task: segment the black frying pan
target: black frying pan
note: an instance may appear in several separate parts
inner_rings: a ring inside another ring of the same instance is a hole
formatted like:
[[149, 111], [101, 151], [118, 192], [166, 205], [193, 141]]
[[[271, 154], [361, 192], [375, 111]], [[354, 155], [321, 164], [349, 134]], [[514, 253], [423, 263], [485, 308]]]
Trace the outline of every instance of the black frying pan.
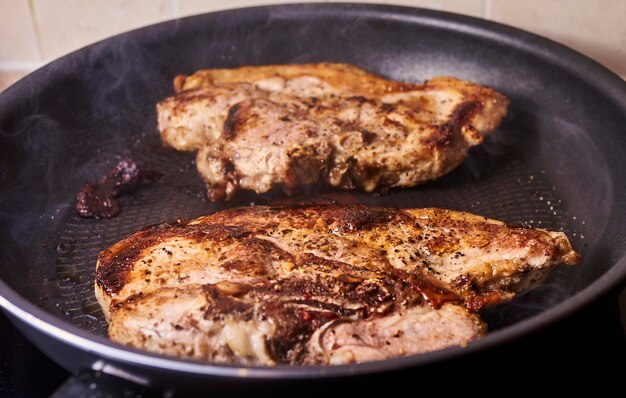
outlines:
[[[325, 380], [391, 372], [400, 373], [446, 361], [463, 361], [471, 369], [473, 355], [504, 345], [572, 315], [601, 296], [622, 286], [626, 275], [626, 207], [626, 83], [602, 66], [560, 45], [525, 32], [478, 19], [402, 7], [320, 4], [265, 7], [227, 11], [177, 20], [126, 33], [85, 48], [53, 62], [18, 82], [0, 96], [0, 304], [14, 322], [33, 342], [67, 369], [94, 368], [141, 383], [178, 390], [238, 386], [281, 380]], [[111, 343], [105, 336], [105, 322], [93, 295], [93, 274], [97, 252], [144, 225], [207, 214], [227, 206], [271, 202], [276, 196], [240, 196], [234, 203], [209, 204], [190, 156], [161, 148], [155, 129], [154, 103], [172, 93], [171, 83], [173, 76], [203, 68], [317, 61], [347, 62], [394, 79], [417, 82], [438, 75], [450, 75], [479, 82], [505, 93], [511, 100], [510, 112], [499, 129], [454, 172], [435, 182], [381, 196], [354, 194], [362, 202], [404, 207], [434, 206], [468, 211], [512, 222], [528, 222], [537, 226], [566, 231], [585, 260], [576, 268], [557, 267], [543, 286], [514, 301], [484, 313], [492, 333], [464, 348], [453, 348], [422, 355], [348, 366], [249, 368], [210, 365], [151, 354]], [[158, 184], [121, 199], [122, 215], [110, 220], [79, 220], [73, 208], [74, 196], [83, 183], [104, 173], [124, 155], [167, 174]]]

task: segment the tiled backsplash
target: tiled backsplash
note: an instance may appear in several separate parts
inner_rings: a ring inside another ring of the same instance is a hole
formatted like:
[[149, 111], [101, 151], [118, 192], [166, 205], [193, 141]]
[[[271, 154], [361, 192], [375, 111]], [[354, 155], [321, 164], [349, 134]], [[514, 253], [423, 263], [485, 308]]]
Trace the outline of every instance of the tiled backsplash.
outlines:
[[[130, 29], [178, 17], [217, 10], [273, 3], [293, 3], [299, 0], [60, 0], [0, 0], [0, 91], [23, 75], [52, 60], [90, 43]], [[574, 48], [598, 61], [622, 76], [626, 75], [626, 0], [420, 0], [360, 0], [359, 2], [395, 4], [443, 10], [492, 20], [519, 27], [548, 37]]]

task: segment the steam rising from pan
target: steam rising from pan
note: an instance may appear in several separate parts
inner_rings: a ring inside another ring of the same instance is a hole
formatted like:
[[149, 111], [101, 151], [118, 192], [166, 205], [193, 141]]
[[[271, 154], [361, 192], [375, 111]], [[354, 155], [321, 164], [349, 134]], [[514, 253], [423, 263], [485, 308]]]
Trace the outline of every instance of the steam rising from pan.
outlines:
[[[193, 217], [220, 209], [187, 192], [202, 186], [187, 155], [158, 152], [159, 139], [154, 133], [154, 103], [171, 92], [171, 79], [178, 73], [188, 73], [199, 68], [299, 61], [347, 61], [392, 78], [419, 81], [444, 72], [492, 86], [512, 99], [511, 113], [501, 128], [480, 148], [473, 150], [467, 164], [440, 180], [409, 190], [397, 190], [386, 196], [356, 195], [362, 203], [377, 203], [404, 207], [437, 206], [469, 211], [512, 222], [533, 222], [535, 226], [563, 229], [573, 238], [574, 247], [583, 253], [585, 263], [577, 268], [556, 271], [543, 287], [496, 311], [490, 326], [496, 328], [524, 318], [563, 300], [591, 282], [590, 273], [602, 274], [621, 253], [615, 247], [615, 238], [605, 234], [616, 194], [613, 188], [610, 149], [599, 137], [611, 116], [599, 117], [596, 113], [617, 108], [592, 89], [582, 97], [572, 75], [562, 74], [562, 80], [554, 78], [560, 67], [535, 59], [510, 42], [494, 44], [492, 39], [469, 40], [457, 31], [426, 26], [410, 28], [407, 21], [391, 22], [362, 17], [355, 25], [355, 18], [337, 14], [325, 18], [298, 17], [292, 12], [259, 14], [253, 18], [242, 12], [217, 17], [205, 16], [115, 38], [69, 56], [4, 93], [1, 100], [9, 106], [0, 109], [0, 237], [1, 277], [27, 299], [65, 321], [102, 335], [97, 323], [103, 319], [91, 304], [93, 269], [98, 250], [145, 225], [172, 219]], [[160, 185], [125, 200], [125, 218], [103, 222], [76, 219], [70, 206], [75, 192], [84, 182], [108, 170], [124, 154], [167, 173]], [[54, 295], [41, 292], [43, 283], [56, 286]], [[589, 114], [578, 114], [590, 100], [594, 105]], [[354, 25], [349, 38], [339, 33]], [[92, 324], [84, 323], [91, 316], [97, 320]], [[612, 115], [615, 123], [624, 118]], [[378, 34], [383, 25], [386, 35]]]

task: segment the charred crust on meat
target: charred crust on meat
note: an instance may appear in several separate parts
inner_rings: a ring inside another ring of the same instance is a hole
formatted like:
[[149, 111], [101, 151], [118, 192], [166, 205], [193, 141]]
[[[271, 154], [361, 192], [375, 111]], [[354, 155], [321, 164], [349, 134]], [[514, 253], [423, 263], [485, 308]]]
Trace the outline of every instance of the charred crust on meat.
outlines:
[[280, 248], [273, 243], [267, 240], [253, 237], [247, 237], [240, 241], [245, 250], [246, 255], [220, 263], [220, 268], [242, 274], [253, 275], [264, 275], [268, 274], [272, 262], [277, 261], [289, 261], [294, 262], [294, 258], [292, 254]]
[[377, 136], [377, 134], [370, 131], [366, 129], [362, 129], [360, 130], [359, 130], [363, 144], [367, 146], [373, 143]]
[[395, 108], [396, 107], [392, 104], [386, 103], [382, 103], [380, 107], [381, 111], [387, 113], [388, 113], [394, 110]]
[[523, 222], [521, 223], [505, 223], [505, 225], [507, 228], [514, 229], [519, 229], [526, 230], [533, 229], [532, 225], [531, 225], [527, 223]]
[[[303, 277], [289, 277], [255, 285], [248, 293], [248, 297], [264, 301], [271, 298], [286, 304], [326, 311], [333, 312], [339, 316], [355, 316], [362, 317], [374, 312], [383, 302], [393, 300], [390, 290], [380, 286], [386, 282], [373, 283], [364, 281], [354, 284], [343, 282], [331, 276], [321, 276], [319, 274], [311, 278]], [[367, 284], [377, 285], [368, 289], [361, 287]]]
[[265, 269], [263, 260], [258, 259], [234, 259], [220, 264], [220, 268], [222, 268], [228, 271], [234, 271], [239, 273], [246, 274], [261, 275], [265, 273]]
[[399, 211], [391, 208], [359, 205], [351, 205], [349, 206], [343, 206], [324, 209], [322, 216], [326, 223], [331, 224], [335, 224], [339, 231], [346, 233], [361, 230], [367, 230], [386, 223], [393, 219]]
[[435, 279], [426, 275], [425, 271], [419, 268], [415, 269], [410, 273], [394, 268], [390, 268], [389, 273], [407, 285], [410, 291], [419, 293], [422, 300], [428, 303], [434, 308], [438, 309], [444, 304], [449, 302], [458, 303], [463, 301], [462, 297]]
[[470, 283], [470, 279], [469, 275], [465, 274], [461, 275], [454, 280], [452, 281], [452, 285], [456, 287], [461, 287], [469, 284]]
[[108, 293], [117, 293], [127, 282], [128, 274], [136, 261], [146, 250], [171, 237], [182, 237], [200, 242], [207, 241], [219, 242], [224, 240], [239, 239], [249, 235], [250, 231], [242, 227], [216, 224], [206, 224], [190, 225], [186, 223], [176, 222], [178, 223], [163, 223], [137, 232], [130, 237], [107, 249], [100, 253], [99, 258], [100, 265], [96, 272], [96, 283]]
[[345, 98], [349, 101], [354, 101], [357, 105], [362, 106], [366, 104], [377, 105], [377, 101], [376, 100], [359, 95], [355, 96], [352, 96]]
[[224, 159], [223, 160], [223, 170], [225, 174], [230, 174], [234, 172], [235, 170], [235, 168], [233, 164], [230, 160]]
[[383, 122], [383, 125], [387, 127], [393, 127], [395, 130], [403, 132], [403, 133], [407, 133], [407, 127], [402, 124], [386, 116]]
[[[341, 271], [345, 274], [340, 274], [342, 275], [351, 274], [351, 278], [360, 278], [363, 280], [374, 275], [366, 269], [359, 268], [347, 263], [331, 259], [318, 256], [309, 252], [305, 252], [298, 258], [298, 263], [304, 266], [309, 267], [323, 271], [323, 272], [332, 273], [336, 271]], [[356, 276], [363, 271], [366, 275]], [[338, 278], [343, 281], [341, 276]]]
[[476, 312], [485, 307], [491, 304], [499, 303], [504, 298], [502, 294], [496, 291], [492, 292], [484, 292], [480, 294], [469, 294], [466, 300], [465, 305], [468, 310]]
[[451, 146], [454, 142], [462, 137], [461, 130], [481, 108], [480, 102], [475, 101], [474, 101], [460, 103], [453, 111], [448, 121], [436, 127], [433, 134], [423, 140], [423, 143], [431, 149], [442, 149]]
[[277, 260], [286, 260], [293, 261], [294, 257], [291, 253], [282, 249], [272, 242], [268, 240], [252, 237], [245, 240], [245, 246], [250, 249], [254, 248], [256, 250], [260, 252], [268, 254], [272, 259]]
[[232, 198], [239, 188], [239, 176], [232, 161], [226, 158], [218, 159], [221, 167], [221, 173], [219, 181], [207, 184], [207, 196], [210, 201], [217, 201], [223, 199], [230, 200]]
[[347, 141], [353, 138], [352, 133], [358, 133], [360, 137], [360, 140], [363, 145], [367, 146], [371, 144], [375, 141], [377, 137], [377, 133], [373, 132], [370, 130], [358, 124], [351, 122], [345, 122], [338, 120], [333, 122], [340, 128], [344, 135], [340, 137], [339, 142], [341, 145], [345, 145]]
[[319, 147], [315, 145], [308, 145], [306, 146], [298, 146], [293, 148], [287, 152], [288, 161], [288, 165], [284, 180], [280, 185], [286, 193], [291, 194], [293, 190], [297, 187], [317, 184], [321, 179], [324, 174], [326, 174], [328, 153], [325, 153], [328, 147]]
[[354, 96], [347, 98], [350, 100], [352, 100], [360, 104], [362, 104], [366, 102], [368, 100], [363, 96]]
[[334, 313], [309, 309], [301, 309], [285, 305], [279, 302], [271, 302], [264, 305], [263, 311], [267, 317], [272, 318], [276, 326], [277, 333], [267, 341], [267, 347], [270, 354], [278, 363], [303, 363], [303, 358], [307, 352], [306, 344], [313, 333], [316, 330], [323, 324], [338, 317]]
[[138, 302], [139, 301], [144, 298], [144, 293], [140, 292], [130, 296], [124, 300], [122, 301], [112, 300], [112, 301], [110, 306], [112, 312], [113, 311], [119, 310], [125, 307], [131, 306]]
[[245, 320], [251, 319], [253, 315], [253, 305], [230, 294], [225, 294], [213, 284], [202, 285], [202, 290], [207, 300], [207, 305], [205, 309], [204, 316], [205, 319], [219, 319], [225, 315], [238, 316]]
[[319, 98], [313, 97], [308, 97], [304, 99], [303, 102], [306, 107], [310, 109], [315, 107], [318, 106], [319, 102], [320, 102]]
[[230, 107], [226, 117], [223, 124], [223, 136], [227, 139], [231, 139], [235, 136], [238, 125], [241, 123], [238, 118], [238, 113], [242, 107], [240, 103], [237, 103]]

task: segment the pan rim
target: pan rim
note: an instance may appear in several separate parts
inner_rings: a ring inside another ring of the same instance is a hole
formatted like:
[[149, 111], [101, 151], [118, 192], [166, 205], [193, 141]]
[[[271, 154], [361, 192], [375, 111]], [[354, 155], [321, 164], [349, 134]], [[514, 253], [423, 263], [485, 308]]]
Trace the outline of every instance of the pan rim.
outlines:
[[[626, 279], [626, 257], [622, 257], [597, 279], [579, 292], [560, 303], [534, 316], [488, 334], [464, 347], [457, 347], [411, 356], [354, 365], [296, 367], [291, 366], [265, 367], [245, 367], [209, 364], [184, 360], [121, 346], [101, 336], [95, 335], [68, 323], [35, 305], [20, 295], [0, 279], [0, 306], [15, 317], [37, 330], [78, 349], [94, 352], [103, 358], [119, 362], [199, 375], [239, 378], [295, 378], [338, 377], [388, 371], [447, 360], [504, 344], [562, 320], [622, 284]], [[264, 9], [280, 10], [297, 15], [297, 9], [303, 6], [320, 16], [327, 12], [335, 12], [339, 9], [374, 18], [404, 21], [424, 26], [439, 26], [462, 33], [503, 42], [547, 60], [566, 70], [591, 76], [589, 82], [609, 98], [626, 107], [626, 83], [610, 70], [585, 56], [560, 44], [528, 32], [486, 20], [443, 12], [400, 6], [327, 3], [317, 4], [289, 4], [274, 6], [265, 6], [223, 11], [203, 15], [208, 15]], [[117, 36], [142, 34], [165, 24], [176, 24], [186, 19], [201, 18], [202, 14], [137, 29]], [[38, 74], [52, 64], [48, 64], [33, 73]], [[7, 96], [1, 95], [0, 104]]]
[[0, 280], [0, 307], [7, 312], [33, 328], [77, 349], [98, 354], [101, 358], [132, 365], [140, 365], [167, 371], [182, 372], [195, 375], [255, 379], [308, 379], [322, 377], [338, 377], [364, 375], [401, 369], [435, 363], [499, 346], [537, 331], [561, 320], [581, 309], [610, 290], [606, 285], [620, 282], [626, 270], [626, 261], [622, 260], [594, 282], [577, 294], [538, 314], [509, 326], [493, 331], [463, 347], [458, 346], [416, 355], [350, 365], [335, 365], [299, 366], [281, 365], [273, 367], [253, 366], [219, 365], [172, 357], [123, 346], [113, 342], [105, 337], [96, 335], [65, 322], [33, 304], [9, 287], [4, 281]]

